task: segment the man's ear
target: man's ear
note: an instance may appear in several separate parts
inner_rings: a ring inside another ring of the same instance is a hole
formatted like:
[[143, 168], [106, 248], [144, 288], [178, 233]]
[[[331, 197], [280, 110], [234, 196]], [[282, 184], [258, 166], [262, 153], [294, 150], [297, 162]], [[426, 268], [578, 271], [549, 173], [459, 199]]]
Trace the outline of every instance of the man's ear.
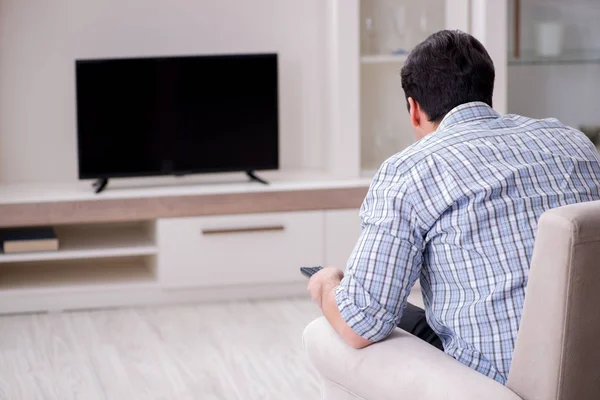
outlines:
[[420, 127], [421, 122], [420, 109], [419, 105], [412, 97], [408, 97], [409, 109], [410, 118], [413, 128], [417, 128]]

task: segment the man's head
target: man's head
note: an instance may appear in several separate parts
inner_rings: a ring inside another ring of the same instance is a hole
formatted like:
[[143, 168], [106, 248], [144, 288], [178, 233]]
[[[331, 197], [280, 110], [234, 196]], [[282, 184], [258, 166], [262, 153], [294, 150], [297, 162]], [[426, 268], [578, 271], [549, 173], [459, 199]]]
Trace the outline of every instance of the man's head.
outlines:
[[407, 100], [412, 125], [419, 139], [434, 131], [447, 113], [457, 106], [468, 102], [479, 101], [492, 106], [492, 99], [495, 75], [494, 65], [484, 46], [472, 36], [460, 31], [445, 30], [433, 34], [414, 48], [408, 57], [401, 72], [401, 81]]

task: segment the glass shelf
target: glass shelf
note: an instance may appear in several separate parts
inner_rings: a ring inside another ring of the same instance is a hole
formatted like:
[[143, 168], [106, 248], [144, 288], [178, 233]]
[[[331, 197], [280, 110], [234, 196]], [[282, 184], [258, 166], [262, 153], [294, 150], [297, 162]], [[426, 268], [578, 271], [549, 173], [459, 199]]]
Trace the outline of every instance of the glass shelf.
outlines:
[[408, 54], [398, 54], [400, 55], [392, 54], [380, 54], [376, 55], [365, 55], [361, 56], [360, 60], [362, 64], [383, 64], [392, 63], [400, 64], [405, 62], [407, 58]]
[[585, 64], [600, 64], [600, 49], [598, 50], [564, 50], [559, 56], [549, 57], [540, 56], [535, 51], [524, 51], [519, 58], [515, 58], [513, 53], [509, 53], [508, 58], [508, 65], [554, 65]]

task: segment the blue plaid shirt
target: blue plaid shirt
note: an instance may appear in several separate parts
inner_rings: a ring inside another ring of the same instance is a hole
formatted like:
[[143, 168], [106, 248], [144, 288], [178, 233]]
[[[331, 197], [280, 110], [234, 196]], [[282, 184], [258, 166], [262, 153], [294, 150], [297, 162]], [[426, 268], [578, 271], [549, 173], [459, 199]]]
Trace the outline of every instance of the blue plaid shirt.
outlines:
[[457, 107], [447, 114], [436, 131], [383, 163], [373, 180], [361, 210], [362, 232], [348, 262], [345, 276], [336, 292], [336, 300], [343, 318], [360, 336], [375, 342], [385, 339], [400, 321], [411, 287], [420, 279], [428, 323], [441, 339], [446, 353], [468, 366], [504, 384], [508, 375], [521, 316], [538, 219], [545, 210], [569, 204], [600, 199], [600, 160], [596, 147], [580, 132], [565, 126], [555, 119], [536, 120], [514, 115], [501, 116], [484, 103], [474, 102]]

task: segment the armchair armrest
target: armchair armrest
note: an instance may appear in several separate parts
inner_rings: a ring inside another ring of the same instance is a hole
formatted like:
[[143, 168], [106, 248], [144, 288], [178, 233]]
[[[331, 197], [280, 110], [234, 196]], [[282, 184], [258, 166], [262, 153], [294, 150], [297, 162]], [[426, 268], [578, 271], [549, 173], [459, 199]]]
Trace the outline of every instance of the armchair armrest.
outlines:
[[347, 345], [335, 332], [323, 316], [308, 325], [303, 334], [304, 346], [313, 365], [327, 384], [343, 388], [351, 398], [374, 399], [378, 400], [419, 399], [427, 400], [448, 399], [464, 400], [473, 399], [504, 400], [520, 400], [518, 396], [501, 384], [460, 363], [451, 357], [418, 338], [397, 328], [390, 337], [384, 341], [360, 350], [356, 350]]

